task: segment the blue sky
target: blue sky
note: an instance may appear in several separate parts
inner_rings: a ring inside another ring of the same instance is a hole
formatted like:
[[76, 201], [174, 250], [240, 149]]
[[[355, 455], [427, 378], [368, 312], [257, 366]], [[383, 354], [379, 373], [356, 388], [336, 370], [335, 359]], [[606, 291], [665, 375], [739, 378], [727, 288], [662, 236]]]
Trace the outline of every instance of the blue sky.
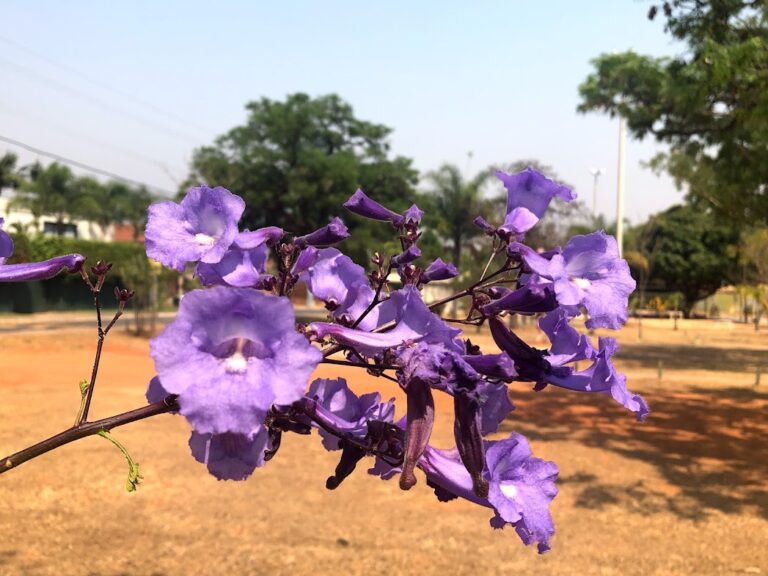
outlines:
[[[645, 17], [650, 3], [644, 0], [511, 0], [504, 2], [328, 2], [143, 1], [123, 2], [4, 1], [0, 31], [0, 134], [171, 191], [185, 176], [191, 151], [244, 120], [244, 103], [264, 96], [278, 100], [297, 90], [316, 95], [335, 92], [352, 104], [358, 117], [393, 127], [392, 152], [412, 157], [422, 173], [451, 161], [469, 171], [532, 157], [552, 166], [589, 203], [591, 199], [590, 166], [608, 170], [599, 185], [598, 210], [613, 218], [615, 206], [618, 121], [600, 115], [577, 115], [578, 87], [590, 71], [590, 59], [604, 52], [631, 50], [658, 56], [680, 51], [663, 32], [661, 21], [649, 22]], [[657, 177], [639, 164], [661, 149], [653, 142], [628, 141], [626, 214], [634, 223], [682, 198], [667, 177]], [[35, 158], [24, 151], [23, 160]]]

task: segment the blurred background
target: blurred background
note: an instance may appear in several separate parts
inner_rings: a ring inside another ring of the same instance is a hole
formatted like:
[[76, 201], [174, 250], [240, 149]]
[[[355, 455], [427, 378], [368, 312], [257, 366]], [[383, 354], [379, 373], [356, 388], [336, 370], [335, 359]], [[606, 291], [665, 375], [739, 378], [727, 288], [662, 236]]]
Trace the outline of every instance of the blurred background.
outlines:
[[[558, 534], [546, 558], [520, 546], [515, 535], [488, 528], [486, 514], [465, 503], [436, 504], [424, 486], [407, 494], [361, 473], [330, 494], [321, 486], [335, 464], [315, 443], [295, 438], [275, 462], [242, 485], [217, 484], [187, 455], [185, 423], [165, 417], [120, 430], [146, 465], [147, 484], [130, 497], [120, 493], [121, 462], [96, 438], [71, 445], [0, 480], [0, 574], [424, 573], [501, 574], [515, 569], [555, 574], [768, 574], [768, 424], [766, 420], [768, 347], [768, 7], [763, 0], [647, 0], [462, 2], [169, 2], [3, 2], [0, 21], [0, 214], [15, 242], [14, 263], [74, 252], [116, 263], [111, 282], [138, 291], [123, 330], [109, 343], [96, 410], [103, 415], [139, 405], [152, 371], [147, 339], [171, 319], [182, 293], [198, 285], [192, 275], [163, 270], [145, 257], [143, 242], [147, 206], [202, 183], [227, 187], [248, 203], [241, 227], [275, 225], [304, 234], [341, 215], [353, 233], [343, 249], [363, 265], [374, 249], [391, 253], [396, 241], [387, 226], [345, 215], [340, 205], [358, 188], [397, 212], [416, 202], [424, 211], [423, 261], [440, 256], [463, 271], [446, 290], [458, 289], [482, 268], [489, 247], [471, 217], [500, 221], [507, 195], [493, 173], [535, 167], [578, 192], [576, 203], [556, 202], [525, 241], [542, 250], [563, 244], [571, 236], [601, 228], [616, 236], [639, 287], [630, 301], [631, 319], [620, 334], [619, 366], [652, 406], [653, 416], [641, 426], [605, 399], [513, 390], [517, 410], [508, 427], [530, 436], [536, 454], [559, 462], [561, 490], [553, 508]], [[76, 383], [88, 371], [94, 339], [90, 295], [78, 278], [64, 276], [42, 283], [0, 284], [0, 455], [67, 427], [77, 402]], [[296, 307], [309, 319], [326, 313], [304, 293], [295, 293]], [[519, 319], [520, 333], [543, 346], [533, 319]], [[375, 389], [375, 379], [354, 375], [361, 390]], [[450, 417], [440, 437], [450, 443]]]

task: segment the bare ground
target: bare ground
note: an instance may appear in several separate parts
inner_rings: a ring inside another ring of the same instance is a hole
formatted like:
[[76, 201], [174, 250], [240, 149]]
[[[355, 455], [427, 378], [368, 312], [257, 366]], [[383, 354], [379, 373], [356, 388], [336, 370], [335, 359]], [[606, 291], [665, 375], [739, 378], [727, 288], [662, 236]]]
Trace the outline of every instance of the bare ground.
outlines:
[[[423, 482], [407, 493], [360, 470], [334, 492], [324, 490], [324, 481], [336, 464], [336, 455], [324, 451], [316, 437], [288, 437], [275, 460], [244, 483], [218, 482], [188, 455], [188, 426], [181, 417], [163, 416], [118, 429], [115, 433], [140, 461], [145, 480], [134, 495], [124, 492], [126, 465], [113, 446], [99, 437], [82, 440], [0, 476], [0, 575], [417, 574], [700, 574], [768, 574], [768, 375], [755, 387], [756, 367], [768, 368], [768, 335], [737, 325], [685, 321], [674, 332], [670, 321], [643, 321], [643, 340], [635, 323], [623, 330], [620, 366], [627, 371], [631, 389], [644, 393], [654, 413], [641, 425], [606, 396], [580, 395], [551, 388], [535, 394], [525, 385], [515, 385], [511, 393], [518, 409], [503, 426], [528, 435], [536, 455], [558, 462], [561, 488], [552, 508], [557, 530], [552, 552], [540, 557], [510, 530], [494, 531], [488, 525], [489, 511], [465, 502], [438, 503]], [[78, 327], [74, 330], [0, 336], [0, 456], [56, 433], [72, 423], [78, 404], [77, 381], [89, 374], [94, 335]], [[139, 406], [152, 371], [146, 341], [119, 333], [110, 336], [94, 405], [94, 417], [104, 416]], [[437, 445], [451, 445], [451, 403], [442, 402], [435, 439]], [[357, 372], [322, 368], [322, 376], [343, 374], [362, 392], [380, 384]], [[381, 382], [386, 395], [400, 396], [391, 383]]]

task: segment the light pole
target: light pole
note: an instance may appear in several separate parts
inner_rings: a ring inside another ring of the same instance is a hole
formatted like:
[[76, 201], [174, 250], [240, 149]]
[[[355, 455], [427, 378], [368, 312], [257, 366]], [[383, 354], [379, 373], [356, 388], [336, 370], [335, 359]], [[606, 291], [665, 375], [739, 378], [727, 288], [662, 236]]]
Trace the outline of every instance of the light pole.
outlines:
[[605, 169], [601, 168], [591, 168], [589, 171], [593, 178], [592, 201], [592, 217], [595, 221], [597, 217], [597, 210], [596, 206], [597, 202], [597, 193], [598, 183], [599, 177], [605, 173]]

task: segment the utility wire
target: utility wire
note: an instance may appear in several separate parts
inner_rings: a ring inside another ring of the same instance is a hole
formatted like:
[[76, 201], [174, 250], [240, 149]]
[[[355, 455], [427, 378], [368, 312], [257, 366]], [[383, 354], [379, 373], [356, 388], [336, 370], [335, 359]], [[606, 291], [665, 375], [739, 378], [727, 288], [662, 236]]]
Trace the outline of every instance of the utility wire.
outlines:
[[215, 134], [217, 131], [196, 122], [192, 122], [188, 119], [160, 107], [149, 101], [138, 97], [134, 94], [121, 90], [92, 77], [73, 67], [55, 60], [35, 50], [16, 41], [0, 35], [0, 42], [4, 43], [17, 49], [66, 72], [76, 76], [97, 87], [110, 92], [127, 100], [151, 110], [158, 114], [162, 115], [182, 123], [186, 126], [192, 126], [209, 134]]
[[[67, 127], [55, 121], [29, 112], [3, 103], [0, 107], [0, 114], [7, 113], [11, 115], [22, 116], [34, 122], [40, 123], [48, 129], [52, 127], [67, 135], [96, 144], [101, 147], [111, 148], [122, 155], [132, 157], [152, 165], [162, 170], [175, 184], [179, 184], [179, 179], [173, 174], [168, 164], [146, 155], [134, 151], [104, 140], [92, 137]], [[182, 172], [183, 170], [176, 168], [177, 171]]]
[[176, 192], [155, 186], [149, 185], [143, 182], [122, 176], [113, 172], [89, 165], [33, 146], [20, 141], [0, 134], [0, 141], [22, 148], [32, 153], [47, 157], [57, 161], [97, 174], [119, 181], [136, 186], [142, 186], [156, 191], [166, 196], [175, 196]]
[[4, 58], [0, 58], [0, 65], [19, 75], [40, 83], [47, 85], [61, 92], [78, 97], [90, 103], [111, 113], [128, 117], [137, 122], [185, 142], [199, 140], [198, 136], [175, 128], [163, 123], [154, 121], [134, 112], [120, 108], [100, 98], [89, 95], [22, 65], [10, 61]]

